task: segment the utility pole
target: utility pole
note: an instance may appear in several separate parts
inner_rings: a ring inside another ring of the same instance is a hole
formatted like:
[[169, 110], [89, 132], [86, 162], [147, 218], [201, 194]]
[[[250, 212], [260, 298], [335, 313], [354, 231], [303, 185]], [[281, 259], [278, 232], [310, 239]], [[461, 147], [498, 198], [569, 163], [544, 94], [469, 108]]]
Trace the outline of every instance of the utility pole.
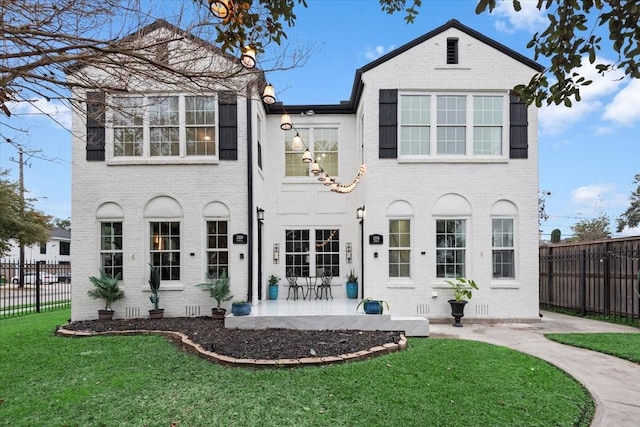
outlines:
[[[10, 160], [19, 164], [19, 179], [20, 205], [21, 218], [24, 219], [25, 207], [24, 171], [24, 166], [26, 162], [24, 158], [25, 151], [21, 145], [17, 146], [19, 157], [17, 161], [13, 158], [10, 158]], [[25, 249], [22, 241], [19, 241], [19, 286], [20, 288], [24, 287], [24, 261]], [[30, 158], [35, 154], [42, 151], [40, 150], [26, 152]]]

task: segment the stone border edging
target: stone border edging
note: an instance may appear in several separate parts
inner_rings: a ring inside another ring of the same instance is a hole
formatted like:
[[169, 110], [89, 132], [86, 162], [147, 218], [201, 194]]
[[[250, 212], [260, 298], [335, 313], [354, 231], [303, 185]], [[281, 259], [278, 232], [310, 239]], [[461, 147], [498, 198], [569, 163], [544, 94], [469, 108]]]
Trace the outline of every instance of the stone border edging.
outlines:
[[202, 346], [194, 342], [185, 334], [173, 331], [151, 330], [133, 330], [102, 332], [76, 331], [66, 330], [63, 325], [56, 330], [56, 335], [67, 337], [78, 337], [128, 335], [153, 335], [166, 337], [182, 348], [214, 363], [244, 367], [254, 367], [258, 368], [314, 366], [356, 361], [404, 350], [407, 348], [407, 337], [401, 333], [399, 343], [389, 343], [353, 353], [349, 353], [336, 356], [316, 357], [308, 357], [296, 359], [239, 359], [205, 350]]

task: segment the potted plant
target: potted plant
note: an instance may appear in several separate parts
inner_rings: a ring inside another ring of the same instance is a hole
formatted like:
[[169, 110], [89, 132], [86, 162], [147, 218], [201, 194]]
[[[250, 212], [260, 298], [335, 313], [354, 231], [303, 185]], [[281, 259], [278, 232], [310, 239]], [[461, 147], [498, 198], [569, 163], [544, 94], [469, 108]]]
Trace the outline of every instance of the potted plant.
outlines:
[[269, 276], [268, 281], [268, 287], [269, 299], [272, 300], [277, 300], [278, 298], [278, 290], [279, 290], [278, 286], [280, 279], [279, 277], [272, 274], [272, 275]]
[[346, 290], [348, 299], [353, 299], [357, 298], [358, 290], [358, 278], [355, 274], [355, 271], [352, 269], [348, 275], [346, 275]]
[[359, 302], [356, 308], [357, 311], [361, 305], [363, 309], [366, 314], [383, 314], [385, 305], [389, 311], [389, 306], [387, 302], [383, 300], [380, 300], [367, 297]]
[[453, 326], [458, 327], [462, 327], [460, 320], [464, 315], [464, 308], [468, 301], [467, 300], [472, 298], [472, 289], [478, 290], [478, 287], [474, 280], [458, 277], [455, 281], [449, 280], [444, 281], [454, 289], [454, 299], [448, 300], [448, 301], [451, 306], [452, 315], [454, 318]]
[[232, 304], [232, 314], [236, 316], [242, 316], [250, 314], [251, 310], [251, 303], [243, 300], [238, 300], [240, 301], [234, 301]]
[[150, 264], [150, 278], [148, 282], [152, 293], [149, 298], [154, 307], [153, 309], [149, 310], [149, 317], [152, 319], [163, 318], [164, 310], [159, 308], [159, 289], [161, 282], [161, 268], [158, 266], [154, 266]]
[[103, 299], [105, 302], [105, 308], [97, 311], [99, 320], [110, 320], [113, 318], [114, 312], [111, 307], [112, 303], [124, 297], [124, 292], [119, 288], [120, 272], [114, 276], [107, 274], [104, 270], [100, 270], [100, 277], [91, 276], [89, 279], [94, 288], [87, 292], [88, 296], [94, 299]]
[[212, 319], [224, 319], [227, 310], [221, 307], [222, 302], [230, 300], [233, 296], [230, 291], [229, 279], [226, 268], [224, 269], [219, 277], [214, 274], [208, 274], [206, 282], [198, 284], [197, 286], [209, 292], [210, 297], [214, 298], [216, 302], [216, 307], [212, 308]]

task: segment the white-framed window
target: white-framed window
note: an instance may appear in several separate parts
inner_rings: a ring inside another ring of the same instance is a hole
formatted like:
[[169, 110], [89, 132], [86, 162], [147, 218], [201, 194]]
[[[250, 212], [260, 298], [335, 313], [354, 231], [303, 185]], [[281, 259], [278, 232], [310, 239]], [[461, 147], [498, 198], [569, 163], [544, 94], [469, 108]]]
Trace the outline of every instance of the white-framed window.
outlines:
[[493, 278], [515, 278], [515, 256], [514, 233], [514, 220], [510, 218], [494, 218], [492, 221], [492, 260]]
[[150, 222], [150, 262], [153, 266], [161, 268], [161, 280], [180, 280], [180, 222], [170, 221], [159, 221], [157, 222]]
[[[310, 176], [310, 169], [311, 165], [302, 162], [302, 157], [306, 146], [310, 150], [322, 169], [329, 175], [334, 177], [338, 175], [338, 146], [339, 148], [338, 136], [339, 132], [337, 127], [309, 127], [305, 128], [297, 128], [293, 131], [285, 133], [285, 177], [301, 177]], [[296, 149], [293, 145], [293, 140], [297, 133], [302, 138], [303, 146], [301, 149]]]
[[113, 157], [154, 157], [205, 156], [209, 157], [216, 156], [217, 124], [217, 100], [215, 96], [156, 95], [158, 96], [115, 96], [111, 99], [113, 131]]
[[113, 277], [119, 274], [121, 279], [123, 276], [123, 231], [122, 227], [123, 223], [119, 221], [103, 221], [100, 226], [100, 267], [104, 272]]
[[437, 154], [442, 155], [462, 155], [466, 154], [466, 96], [452, 95], [437, 95]]
[[340, 277], [340, 234], [338, 229], [315, 229], [315, 263], [316, 271], [330, 271], [333, 277]]
[[430, 154], [430, 136], [431, 110], [430, 106], [431, 98], [429, 95], [400, 95], [400, 155], [411, 156]]
[[291, 229], [285, 231], [285, 259], [287, 276], [291, 274], [300, 277], [306, 277], [310, 276], [310, 254], [309, 231], [308, 229], [303, 229], [297, 230]]
[[389, 258], [388, 263], [389, 277], [410, 277], [411, 271], [411, 221], [407, 219], [389, 219]]
[[503, 97], [497, 96], [473, 96], [474, 109], [473, 148], [474, 155], [502, 155], [503, 112]]
[[505, 156], [503, 142], [507, 137], [505, 123], [508, 119], [505, 115], [507, 98], [504, 94], [416, 93], [400, 93], [398, 110], [399, 120], [398, 132], [399, 144], [399, 157], [412, 158], [420, 157], [471, 156]]
[[225, 269], [229, 274], [228, 230], [228, 221], [207, 221], [207, 273], [217, 277], [221, 276]]
[[465, 277], [466, 271], [466, 221], [463, 219], [442, 219], [436, 221], [436, 275], [440, 278], [448, 278]]

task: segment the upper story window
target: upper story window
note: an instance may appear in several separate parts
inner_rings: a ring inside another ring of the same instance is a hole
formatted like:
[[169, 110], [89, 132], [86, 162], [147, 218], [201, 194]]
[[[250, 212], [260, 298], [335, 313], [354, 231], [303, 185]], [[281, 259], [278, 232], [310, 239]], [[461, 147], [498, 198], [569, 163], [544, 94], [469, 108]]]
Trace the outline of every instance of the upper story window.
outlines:
[[216, 156], [216, 120], [217, 102], [215, 96], [193, 96], [171, 95], [146, 97], [139, 96], [125, 97], [114, 97], [111, 104], [113, 108], [113, 157], [131, 156], [135, 157], [186, 156]]
[[399, 157], [458, 156], [503, 156], [503, 144], [505, 128], [505, 96], [444, 94], [404, 94], [400, 96], [399, 109]]
[[[338, 176], [338, 128], [326, 127], [316, 127], [314, 128], [297, 128], [296, 130], [306, 145], [313, 154], [315, 159], [326, 173], [331, 176]], [[293, 146], [293, 139], [296, 133], [294, 132], [287, 132], [285, 142], [285, 176], [289, 177], [306, 176], [310, 175], [310, 165], [302, 162], [302, 157], [304, 152], [304, 148], [296, 150]]]

